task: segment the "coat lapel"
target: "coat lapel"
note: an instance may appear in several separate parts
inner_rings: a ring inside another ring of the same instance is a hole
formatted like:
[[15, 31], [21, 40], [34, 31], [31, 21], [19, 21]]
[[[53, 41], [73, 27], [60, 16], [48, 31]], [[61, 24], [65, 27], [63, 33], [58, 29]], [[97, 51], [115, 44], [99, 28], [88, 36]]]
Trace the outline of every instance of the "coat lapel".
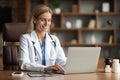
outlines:
[[34, 30], [31, 34], [31, 40], [33, 43], [33, 45], [37, 54], [38, 52], [41, 59], [42, 59], [41, 49], [39, 43], [40, 45], [36, 32]]
[[45, 46], [45, 54], [46, 58], [45, 56], [46, 60], [46, 64], [49, 64], [49, 59], [51, 56], [50, 55], [51, 49], [52, 45], [51, 47], [52, 41], [52, 40], [48, 34], [49, 33], [46, 33]]

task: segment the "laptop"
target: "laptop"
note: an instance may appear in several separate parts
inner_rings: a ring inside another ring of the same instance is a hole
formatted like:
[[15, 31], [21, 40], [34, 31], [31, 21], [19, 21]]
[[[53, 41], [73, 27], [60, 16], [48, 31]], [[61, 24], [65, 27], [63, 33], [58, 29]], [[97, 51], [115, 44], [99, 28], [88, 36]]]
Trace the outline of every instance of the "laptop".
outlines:
[[101, 47], [69, 47], [68, 49], [67, 60], [66, 65], [64, 67], [65, 70], [63, 74], [67, 74], [78, 73], [87, 73], [96, 72], [99, 58]]

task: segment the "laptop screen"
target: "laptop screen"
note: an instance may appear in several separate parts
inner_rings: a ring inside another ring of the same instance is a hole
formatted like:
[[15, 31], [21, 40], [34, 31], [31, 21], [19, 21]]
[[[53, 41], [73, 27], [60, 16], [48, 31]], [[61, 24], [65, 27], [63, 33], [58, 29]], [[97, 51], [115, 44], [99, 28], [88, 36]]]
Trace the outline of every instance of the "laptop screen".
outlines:
[[74, 73], [81, 73], [92, 72], [96, 72], [98, 62], [100, 53], [101, 47], [69, 47], [68, 49], [67, 62], [65, 66], [65, 74]]

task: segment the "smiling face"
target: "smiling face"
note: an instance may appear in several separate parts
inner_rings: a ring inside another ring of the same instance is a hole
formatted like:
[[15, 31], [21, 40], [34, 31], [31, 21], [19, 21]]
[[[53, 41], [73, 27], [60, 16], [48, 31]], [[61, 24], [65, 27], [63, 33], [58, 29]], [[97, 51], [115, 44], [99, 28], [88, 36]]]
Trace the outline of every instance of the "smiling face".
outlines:
[[46, 12], [42, 14], [37, 18], [34, 18], [33, 23], [34, 21], [35, 29], [38, 33], [39, 32], [45, 32], [46, 33], [49, 29], [51, 24], [52, 18], [52, 16], [50, 12]]

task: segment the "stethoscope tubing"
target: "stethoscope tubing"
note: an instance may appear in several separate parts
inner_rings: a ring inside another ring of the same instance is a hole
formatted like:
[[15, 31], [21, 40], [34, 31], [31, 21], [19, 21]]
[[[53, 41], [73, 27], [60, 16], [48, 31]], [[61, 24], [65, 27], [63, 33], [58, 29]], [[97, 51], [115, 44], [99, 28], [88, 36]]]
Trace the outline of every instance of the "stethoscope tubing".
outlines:
[[[48, 34], [52, 40], [53, 46], [56, 47], [56, 43], [53, 39], [50, 33], [48, 33]], [[37, 53], [35, 47], [35, 45], [34, 47], [35, 57], [35, 61], [38, 61]], [[33, 41], [33, 46], [34, 44], [34, 43]]]

